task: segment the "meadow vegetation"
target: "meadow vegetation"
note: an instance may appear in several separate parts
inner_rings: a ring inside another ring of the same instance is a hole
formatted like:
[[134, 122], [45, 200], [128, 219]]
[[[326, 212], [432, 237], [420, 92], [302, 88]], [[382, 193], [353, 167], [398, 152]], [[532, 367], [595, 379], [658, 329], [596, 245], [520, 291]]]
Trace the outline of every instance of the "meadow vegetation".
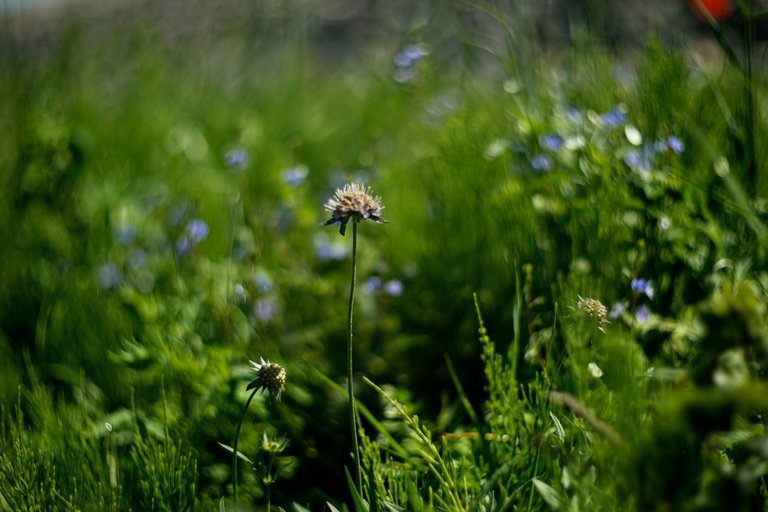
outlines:
[[[679, 35], [652, 34], [642, 46], [615, 53], [586, 36], [557, 51], [521, 41], [516, 20], [479, 3], [472, 12], [493, 28], [494, 41], [460, 31], [466, 10], [444, 10], [396, 37], [379, 37], [343, 51], [318, 41], [310, 18], [293, 17], [270, 39], [243, 30], [200, 41], [172, 41], [138, 23], [118, 31], [63, 28], [36, 52], [4, 38], [0, 68], [0, 510], [385, 510], [396, 511], [629, 510], [766, 510], [768, 383], [766, 141], [766, 86], [759, 61], [747, 68], [743, 46], [713, 66]], [[353, 382], [358, 414], [361, 483], [356, 482], [348, 415], [346, 344], [352, 237], [329, 225], [323, 206], [345, 183], [366, 184], [381, 201], [387, 224], [361, 223], [357, 231]], [[283, 367], [279, 401], [258, 371], [268, 361]], [[233, 487], [233, 445], [240, 468]]]

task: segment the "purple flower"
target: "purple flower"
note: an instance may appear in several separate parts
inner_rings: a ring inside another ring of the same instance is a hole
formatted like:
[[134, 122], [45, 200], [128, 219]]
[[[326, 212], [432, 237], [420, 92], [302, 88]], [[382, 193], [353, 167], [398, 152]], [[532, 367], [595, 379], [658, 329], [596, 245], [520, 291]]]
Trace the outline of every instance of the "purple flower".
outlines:
[[195, 249], [195, 245], [185, 234], [176, 240], [175, 248], [177, 255], [182, 256], [186, 255], [190, 253]]
[[283, 182], [289, 185], [294, 187], [300, 185], [304, 181], [307, 176], [309, 171], [306, 166], [301, 165], [296, 167], [288, 168], [282, 172], [282, 178]]
[[347, 250], [344, 245], [329, 243], [327, 236], [318, 235], [314, 238], [313, 245], [316, 258], [320, 260], [331, 260], [329, 261], [343, 260], [347, 255]]
[[542, 135], [539, 139], [539, 143], [542, 148], [552, 151], [556, 151], [560, 149], [564, 141], [563, 137], [556, 133], [554, 134], [550, 134]]
[[111, 263], [104, 263], [97, 268], [96, 275], [99, 284], [103, 289], [108, 290], [112, 289], [119, 285], [122, 280], [122, 275], [119, 269], [115, 264], [110, 262]]
[[388, 295], [394, 297], [399, 297], [404, 292], [404, 285], [400, 280], [394, 279], [387, 281], [384, 285], [384, 292]]
[[362, 287], [363, 291], [368, 294], [371, 294], [379, 290], [381, 287], [382, 282], [380, 278], [376, 276], [370, 276], [363, 282]]
[[209, 230], [208, 226], [204, 220], [198, 219], [192, 219], [187, 223], [185, 231], [188, 238], [194, 243], [198, 243], [205, 239], [208, 236]]
[[625, 306], [621, 303], [617, 302], [613, 306], [609, 314], [609, 318], [614, 319], [618, 318], [625, 310]]
[[600, 119], [602, 126], [607, 128], [611, 128], [616, 127], [624, 123], [625, 119], [625, 114], [617, 107], [610, 111], [603, 114]]
[[136, 235], [134, 227], [130, 224], [126, 223], [122, 223], [114, 228], [113, 235], [115, 242], [119, 245], [128, 245], [134, 241]]
[[541, 172], [547, 172], [551, 170], [554, 166], [554, 162], [551, 156], [544, 154], [537, 154], [530, 159], [530, 163], [534, 170]]
[[249, 156], [247, 152], [243, 149], [234, 149], [227, 152], [225, 156], [226, 163], [234, 170], [242, 170], [248, 165], [249, 161]]
[[631, 287], [632, 291], [641, 294], [645, 294], [652, 301], [654, 297], [654, 289], [652, 285], [649, 281], [640, 278], [636, 278], [631, 281]]
[[268, 276], [264, 272], [260, 272], [253, 278], [253, 282], [258, 290], [261, 292], [266, 292], [272, 289], [272, 283]]
[[677, 137], [673, 135], [668, 137], [667, 142], [669, 146], [675, 153], [680, 154], [684, 151], [685, 147], [683, 142]]
[[400, 52], [395, 55], [394, 60], [395, 65], [401, 68], [406, 68], [412, 66], [429, 53], [426, 50], [423, 46], [416, 44], [411, 44], [404, 47]]
[[577, 108], [573, 107], [568, 107], [565, 112], [568, 119], [574, 123], [581, 123], [582, 119], [582, 114]]
[[635, 318], [639, 324], [643, 324], [650, 318], [651, 312], [646, 305], [641, 305], [635, 309]]
[[261, 298], [256, 301], [253, 306], [253, 314], [256, 319], [264, 323], [268, 322], [274, 314], [276, 309], [275, 304], [273, 300], [268, 298]]

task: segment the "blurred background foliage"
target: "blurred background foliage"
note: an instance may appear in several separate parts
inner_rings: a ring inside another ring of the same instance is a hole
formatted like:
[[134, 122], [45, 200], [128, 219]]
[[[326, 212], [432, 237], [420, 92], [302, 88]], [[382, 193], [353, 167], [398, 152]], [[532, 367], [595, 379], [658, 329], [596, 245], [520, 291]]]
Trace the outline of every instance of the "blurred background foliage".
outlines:
[[[626, 398], [645, 394], [616, 375], [689, 368], [696, 386], [710, 386], [726, 351], [760, 377], [765, 369], [765, 176], [751, 182], [743, 162], [743, 75], [725, 61], [703, 26], [681, 5], [664, 2], [318, 2], [289, 2], [139, 2], [5, 11], [0, 56], [0, 373], [4, 441], [19, 443], [1, 460], [4, 500], [44, 509], [61, 498], [79, 507], [100, 500], [106, 510], [132, 506], [176, 510], [196, 501], [206, 507], [231, 494], [229, 455], [218, 443], [230, 444], [249, 378], [248, 360], [269, 359], [285, 366], [290, 381], [280, 404], [258, 397], [242, 432], [241, 451], [258, 450], [264, 432], [291, 440], [279, 463], [286, 467], [273, 489], [274, 502], [312, 505], [347, 499], [343, 469], [350, 448], [343, 397], [316, 376], [315, 369], [342, 383], [350, 245], [331, 228], [323, 228], [322, 203], [348, 180], [368, 183], [384, 202], [388, 226], [362, 225], [355, 368], [432, 423], [433, 433], [450, 433], [469, 423], [445, 360], [450, 358], [470, 403], [511, 400], [481, 377], [488, 362], [478, 341], [474, 292], [499, 353], [508, 354], [512, 381], [533, 382], [544, 375], [567, 391], [595, 397], [594, 407], [630, 438], [642, 414], [611, 406], [609, 397], [590, 388], [587, 362], [620, 368], [605, 380]], [[612, 311], [605, 344], [598, 352], [582, 324], [572, 322], [580, 297], [598, 297]], [[652, 456], [634, 468], [646, 475], [664, 464], [660, 440], [641, 436]], [[94, 475], [87, 488], [51, 470], [75, 452], [70, 466]], [[358, 396], [379, 416], [396, 417], [376, 392], [362, 385]], [[709, 431], [690, 437], [690, 425], [680, 419], [659, 437], [698, 443]], [[255, 473], [244, 472], [240, 495], [255, 502], [265, 489]], [[675, 503], [679, 487], [664, 495], [636, 488], [641, 504]], [[755, 141], [765, 140], [763, 83], [756, 80], [759, 98]], [[737, 14], [724, 28], [734, 35], [742, 21]], [[764, 407], [758, 395], [749, 395], [745, 408]], [[525, 433], [530, 425], [492, 425]], [[757, 161], [764, 162], [765, 144], [756, 145]], [[40, 471], [24, 467], [29, 459], [41, 461]], [[514, 456], [502, 450], [492, 461]]]

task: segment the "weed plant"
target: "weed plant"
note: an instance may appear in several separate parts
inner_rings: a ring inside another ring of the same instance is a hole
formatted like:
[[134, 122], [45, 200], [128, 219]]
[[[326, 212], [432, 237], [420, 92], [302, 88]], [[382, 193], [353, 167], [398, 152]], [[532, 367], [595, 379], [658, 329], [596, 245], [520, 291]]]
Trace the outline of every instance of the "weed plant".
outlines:
[[[617, 56], [587, 41], [559, 54], [534, 47], [509, 13], [480, 3], [468, 11], [437, 8], [433, 21], [409, 26], [404, 37], [374, 39], [335, 60], [313, 45], [321, 25], [310, 15], [276, 45], [241, 28], [205, 44], [177, 45], [140, 26], [110, 33], [68, 29], [34, 54], [3, 37], [0, 70], [0, 363], [0, 510], [170, 510], [281, 507], [285, 510], [764, 510], [766, 501], [766, 360], [768, 356], [766, 246], [764, 73], [753, 52], [748, 74], [732, 57], [713, 69], [695, 49], [651, 38], [643, 48]], [[386, 199], [387, 229], [353, 229], [359, 255], [323, 224], [322, 204], [347, 182], [369, 185]], [[290, 376], [278, 404], [248, 388], [256, 357], [279, 361]], [[502, 47], [467, 28], [479, 19], [490, 20]], [[344, 348], [351, 336], [339, 313], [355, 307], [353, 359]], [[354, 254], [359, 272], [351, 304], [348, 267]], [[354, 457], [360, 472], [348, 480], [343, 470]], [[359, 455], [350, 455], [354, 433], [360, 433]], [[233, 474], [232, 455], [248, 470]]]

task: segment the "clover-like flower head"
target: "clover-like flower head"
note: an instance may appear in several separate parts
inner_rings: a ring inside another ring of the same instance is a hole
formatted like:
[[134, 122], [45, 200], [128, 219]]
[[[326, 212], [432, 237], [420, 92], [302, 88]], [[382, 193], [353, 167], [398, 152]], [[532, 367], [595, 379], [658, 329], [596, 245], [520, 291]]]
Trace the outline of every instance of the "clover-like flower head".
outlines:
[[247, 390], [256, 389], [266, 390], [273, 395], [279, 400], [281, 394], [284, 389], [287, 376], [285, 369], [280, 364], [268, 362], [261, 358], [259, 364], [251, 360], [252, 368], [257, 377], [247, 385]]
[[372, 220], [378, 223], [387, 223], [381, 217], [381, 212], [384, 208], [381, 204], [381, 197], [373, 196], [370, 189], [361, 184], [350, 183], [336, 190], [334, 196], [325, 204], [324, 208], [331, 213], [331, 217], [324, 225], [330, 225], [340, 221], [340, 234], [344, 237], [347, 223], [352, 219], [354, 223], [363, 220]]

